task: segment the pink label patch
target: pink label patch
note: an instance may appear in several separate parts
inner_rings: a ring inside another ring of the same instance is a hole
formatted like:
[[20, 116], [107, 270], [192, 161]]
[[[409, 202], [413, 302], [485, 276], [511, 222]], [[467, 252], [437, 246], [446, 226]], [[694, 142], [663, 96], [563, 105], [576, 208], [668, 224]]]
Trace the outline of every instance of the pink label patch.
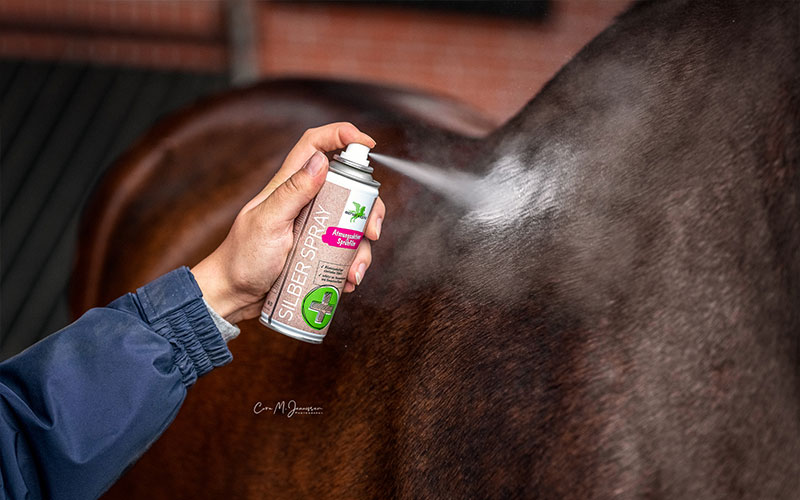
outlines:
[[332, 226], [330, 226], [322, 237], [322, 241], [330, 246], [342, 248], [357, 248], [364, 233], [358, 231]]

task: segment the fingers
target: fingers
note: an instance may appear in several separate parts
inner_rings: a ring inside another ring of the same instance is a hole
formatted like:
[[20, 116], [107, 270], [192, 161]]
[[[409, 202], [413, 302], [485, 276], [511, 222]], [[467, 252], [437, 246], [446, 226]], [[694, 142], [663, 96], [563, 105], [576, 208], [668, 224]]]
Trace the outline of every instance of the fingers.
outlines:
[[372, 138], [359, 130], [353, 124], [346, 122], [338, 122], [311, 129], [308, 129], [288, 155], [284, 165], [294, 164], [305, 159], [316, 150], [323, 151], [330, 151], [343, 148], [347, 145], [354, 142], [373, 148], [376, 144]]
[[263, 212], [264, 220], [283, 222], [289, 222], [294, 220], [302, 209], [306, 205], [315, 197], [325, 182], [328, 165], [328, 161], [324, 154], [318, 151], [313, 153], [304, 166], [275, 189], [257, 208]]
[[304, 162], [316, 151], [326, 152], [346, 147], [346, 145], [354, 142], [362, 144], [372, 148], [376, 145], [375, 141], [352, 124], [347, 122], [338, 122], [306, 130], [298, 142], [292, 149], [279, 170], [273, 178], [256, 198], [264, 199], [275, 189], [301, 168]]
[[380, 237], [380, 233], [382, 229], [382, 223], [385, 218], [386, 210], [385, 205], [379, 196], [375, 201], [366, 224], [365, 236], [371, 240], [376, 240]]
[[372, 258], [370, 240], [377, 240], [380, 236], [382, 228], [382, 222], [385, 217], [386, 211], [386, 207], [382, 200], [378, 197], [375, 202], [366, 225], [365, 236], [369, 239], [362, 239], [357, 250], [356, 256], [348, 273], [348, 278], [343, 289], [344, 294], [352, 292], [364, 277], [365, 272], [369, 268]]
[[370, 241], [366, 239], [362, 239], [357, 250], [355, 258], [349, 270], [346, 284], [343, 290], [346, 293], [352, 292], [363, 279], [365, 274], [371, 263], [372, 258]]

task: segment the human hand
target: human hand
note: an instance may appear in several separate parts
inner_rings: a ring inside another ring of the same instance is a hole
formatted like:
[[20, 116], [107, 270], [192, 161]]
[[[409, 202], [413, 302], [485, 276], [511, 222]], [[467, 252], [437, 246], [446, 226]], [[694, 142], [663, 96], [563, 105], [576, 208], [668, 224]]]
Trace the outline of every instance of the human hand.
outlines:
[[[294, 221], [303, 207], [311, 201], [324, 184], [329, 163], [322, 151], [341, 149], [354, 142], [374, 147], [375, 141], [349, 123], [334, 123], [306, 131], [288, 155], [282, 166], [261, 192], [248, 202], [238, 214], [227, 236], [220, 246], [191, 270], [208, 304], [218, 313], [231, 323], [258, 316], [270, 287], [280, 274], [293, 243], [292, 232]], [[370, 240], [378, 240], [385, 215], [385, 204], [377, 197], [366, 225], [365, 235], [358, 248], [343, 291], [351, 293], [361, 281], [371, 262]]]

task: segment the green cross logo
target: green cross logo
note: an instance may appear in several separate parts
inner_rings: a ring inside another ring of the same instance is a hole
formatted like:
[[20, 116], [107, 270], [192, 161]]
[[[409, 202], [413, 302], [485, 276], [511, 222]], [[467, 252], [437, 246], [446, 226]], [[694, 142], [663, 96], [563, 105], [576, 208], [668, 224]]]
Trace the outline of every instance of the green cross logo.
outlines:
[[321, 286], [308, 293], [304, 299], [302, 307], [302, 315], [307, 324], [315, 329], [320, 330], [326, 327], [331, 320], [338, 303], [339, 293], [336, 288], [328, 286]]

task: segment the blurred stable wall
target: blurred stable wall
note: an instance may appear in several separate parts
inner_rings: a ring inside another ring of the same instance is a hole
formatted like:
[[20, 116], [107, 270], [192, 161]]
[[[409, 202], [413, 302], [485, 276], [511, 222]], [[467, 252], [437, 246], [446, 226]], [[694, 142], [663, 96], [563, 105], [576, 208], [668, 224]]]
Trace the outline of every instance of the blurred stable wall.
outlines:
[[465, 101], [501, 121], [513, 115], [573, 55], [629, 4], [631, 0], [559, 0], [547, 2], [382, 2], [198, 0], [3, 0], [0, 4], [0, 56], [53, 58], [211, 71], [226, 71], [232, 67], [241, 78], [301, 75], [351, 79], [414, 87], [449, 94]]
[[450, 95], [472, 104], [500, 122], [516, 113], [566, 61], [623, 10], [630, 0], [573, 0], [542, 2], [295, 1], [207, 0], [0, 0], [0, 203], [0, 361], [68, 323], [66, 291], [74, 253], [77, 221], [93, 184], [118, 155], [166, 113], [234, 83], [245, 83], [261, 77], [305, 76], [366, 81], [411, 87]]

